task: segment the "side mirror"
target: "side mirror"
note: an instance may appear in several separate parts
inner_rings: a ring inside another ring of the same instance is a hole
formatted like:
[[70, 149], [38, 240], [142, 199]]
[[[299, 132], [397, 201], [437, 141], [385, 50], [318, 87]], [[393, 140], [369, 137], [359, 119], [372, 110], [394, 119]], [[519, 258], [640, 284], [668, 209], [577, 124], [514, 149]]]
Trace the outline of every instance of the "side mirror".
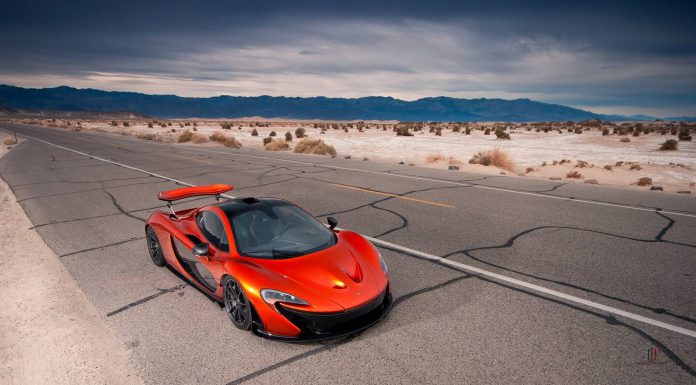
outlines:
[[327, 221], [331, 230], [333, 230], [338, 224], [337, 220], [333, 217], [327, 217]]
[[203, 257], [208, 255], [210, 248], [208, 243], [202, 243], [195, 245], [192, 249], [192, 253], [197, 256]]

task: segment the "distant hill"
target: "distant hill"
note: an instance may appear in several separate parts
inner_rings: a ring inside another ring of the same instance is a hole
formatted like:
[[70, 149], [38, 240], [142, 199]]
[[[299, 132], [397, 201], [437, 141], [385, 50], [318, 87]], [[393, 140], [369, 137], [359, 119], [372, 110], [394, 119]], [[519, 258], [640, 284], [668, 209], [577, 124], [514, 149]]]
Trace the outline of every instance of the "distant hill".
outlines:
[[561, 105], [538, 102], [527, 99], [506, 100], [502, 99], [465, 99], [446, 97], [433, 97], [407, 101], [386, 97], [341, 98], [311, 97], [307, 98], [259, 96], [255, 97], [223, 96], [204, 98], [181, 97], [173, 95], [152, 95], [130, 92], [112, 92], [93, 89], [79, 89], [63, 86], [54, 88], [30, 89], [0, 84], [0, 107], [29, 110], [84, 111], [100, 112], [125, 111], [161, 118], [236, 118], [256, 116], [268, 118], [347, 120], [451, 121], [577, 121], [591, 119], [631, 120], [627, 117], [602, 115]]
[[39, 119], [48, 118], [71, 119], [147, 119], [151, 117], [142, 114], [131, 112], [105, 111], [67, 111], [47, 110], [25, 109], [20, 109], [0, 107], [0, 117], [8, 118], [26, 118]]

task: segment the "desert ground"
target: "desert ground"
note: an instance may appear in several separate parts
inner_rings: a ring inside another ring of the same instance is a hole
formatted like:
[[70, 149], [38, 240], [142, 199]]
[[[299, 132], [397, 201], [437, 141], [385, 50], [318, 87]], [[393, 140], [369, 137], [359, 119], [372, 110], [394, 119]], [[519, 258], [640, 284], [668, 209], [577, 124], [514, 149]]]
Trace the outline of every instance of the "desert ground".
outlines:
[[[139, 139], [190, 145], [241, 147], [271, 151], [295, 151], [300, 140], [297, 132], [304, 129], [304, 137], [313, 140], [320, 139], [335, 149], [336, 157], [349, 157], [357, 161], [379, 161], [490, 174], [503, 174], [520, 177], [617, 186], [638, 189], [648, 189], [687, 194], [696, 193], [696, 142], [690, 139], [696, 128], [696, 123], [676, 122], [613, 122], [595, 121], [556, 123], [403, 123], [392, 121], [301, 121], [255, 118], [234, 120], [156, 120], [134, 119], [122, 120], [14, 119], [14, 122], [27, 123], [67, 130], [90, 131], [133, 136]], [[491, 161], [472, 163], [478, 154], [496, 150]], [[677, 149], [661, 150], [661, 145], [670, 139]], [[273, 138], [274, 143], [266, 145]]]

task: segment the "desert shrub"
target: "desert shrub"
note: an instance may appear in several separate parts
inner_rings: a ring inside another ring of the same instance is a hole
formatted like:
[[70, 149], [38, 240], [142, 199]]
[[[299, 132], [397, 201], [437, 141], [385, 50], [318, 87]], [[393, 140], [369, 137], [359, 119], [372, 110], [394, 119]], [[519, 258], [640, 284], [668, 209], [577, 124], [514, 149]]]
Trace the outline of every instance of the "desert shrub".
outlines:
[[177, 132], [176, 131], [176, 129], [172, 128], [171, 131], [173, 133]]
[[627, 143], [631, 141], [630, 138], [626, 137], [623, 138], [622, 139], [621, 137], [620, 142], [625, 143]]
[[683, 128], [679, 130], [679, 132], [678, 139], [681, 141], [690, 141], [692, 140], [692, 136], [690, 134], [690, 130], [687, 128]]
[[264, 138], [263, 139], [263, 143], [264, 147], [268, 144], [274, 140], [270, 137], [266, 137]]
[[525, 173], [530, 173], [536, 171], [533, 167], [527, 167], [525, 171]]
[[442, 136], [442, 129], [441, 127], [437, 127], [435, 130], [435, 135], [438, 136]]
[[670, 130], [670, 134], [673, 135], [677, 135], [678, 129], [676, 127], [672, 127]]
[[431, 153], [433, 154], [428, 154], [426, 157], [426, 162], [429, 163], [435, 163], [439, 161], [443, 161], [446, 159], [445, 158], [442, 154], [436, 153]]
[[495, 130], [495, 134], [498, 140], [499, 139], [507, 139], [507, 140], [511, 139], [509, 134], [502, 129], [500, 128], [499, 128]]
[[285, 141], [292, 141], [293, 138], [291, 132], [289, 132], [289, 131], [285, 133]]
[[336, 155], [336, 151], [334, 147], [326, 144], [323, 140], [319, 139], [313, 140], [308, 139], [304, 139], [295, 146], [294, 151], [295, 153], [312, 154], [317, 154], [321, 155], [325, 154]]
[[617, 161], [616, 163], [615, 161], [615, 166], [618, 167], [622, 166], [624, 162], [622, 161]]
[[396, 134], [398, 136], [413, 136], [413, 134], [409, 131], [409, 127], [405, 126], [399, 126], [395, 128]]
[[638, 179], [635, 184], [639, 186], [647, 186], [652, 185], [652, 179], [648, 177], [642, 177]]
[[111, 126], [118, 126], [118, 123], [116, 121], [112, 121], [111, 124]]
[[191, 140], [194, 144], [199, 144], [207, 142], [208, 140], [208, 138], [204, 137], [206, 136], [196, 133], [192, 135]]
[[484, 131], [484, 135], [490, 135], [490, 130], [491, 132], [490, 128], [486, 128]]
[[271, 131], [269, 134], [269, 137], [275, 137], [277, 135], [275, 131]]
[[173, 123], [169, 122], [168, 121], [167, 126], [172, 126], [172, 124]]
[[[271, 140], [269, 143], [265, 144], [264, 149], [267, 151], [278, 151], [289, 150], [290, 148], [289, 144], [284, 140], [280, 139], [275, 139], [277, 140]], [[264, 138], [267, 139], [271, 139], [269, 138]]]
[[468, 126], [464, 131], [465, 135], [469, 135], [471, 134], [471, 130]]
[[231, 130], [232, 126], [233, 125], [229, 122], [223, 122], [220, 124], [222, 129], [224, 129]]
[[581, 127], [577, 127], [576, 129], [575, 127], [574, 133], [577, 134], [581, 134], [583, 133], [583, 129]]
[[578, 179], [582, 178], [582, 175], [578, 172], [574, 170], [572, 171], [571, 171], [566, 174], [566, 178], [573, 179]]
[[605, 165], [604, 168], [605, 169], [609, 171], [610, 171], [614, 168], [613, 167], [612, 165]]
[[608, 128], [604, 128], [602, 131], [602, 136], [606, 136], [609, 135], [609, 130]]
[[664, 151], [670, 151], [677, 150], [678, 148], [678, 142], [673, 139], [669, 139], [663, 143], [660, 147], [659, 150]]
[[148, 128], [153, 128], [153, 124], [152, 123], [148, 123]]
[[257, 129], [253, 129], [251, 133], [251, 136], [258, 136], [258, 132]]
[[183, 132], [178, 136], [177, 141], [178, 143], [182, 143], [191, 141], [193, 134], [191, 131], [187, 130]]
[[144, 140], [153, 140], [155, 139], [155, 135], [153, 134], [152, 134], [141, 133], [136, 135], [136, 138]]
[[640, 135], [640, 131], [636, 129], [636, 131], [635, 129], [632, 135], [635, 137], [639, 137]]
[[585, 168], [589, 166], [589, 163], [585, 161], [581, 160], [578, 160], [575, 166], [577, 168]]
[[233, 136], [229, 136], [221, 132], [216, 132], [208, 138], [212, 141], [218, 142], [226, 147], [235, 148], [241, 148], [241, 143]]
[[168, 126], [164, 123], [163, 123], [159, 126], [162, 128], [166, 128]]
[[295, 137], [300, 138], [306, 137], [305, 136], [305, 129], [301, 127], [300, 127], [295, 130]]
[[480, 164], [486, 166], [493, 166], [501, 168], [510, 171], [514, 171], [515, 164], [506, 152], [496, 148], [488, 151], [480, 152], [473, 156], [469, 161], [470, 164]]
[[17, 144], [17, 142], [12, 138], [6, 138], [5, 140], [4, 138], [3, 144], [8, 146]]
[[629, 169], [630, 170], [635, 170], [639, 171], [643, 169], [642, 168], [640, 165], [636, 164], [632, 164]]

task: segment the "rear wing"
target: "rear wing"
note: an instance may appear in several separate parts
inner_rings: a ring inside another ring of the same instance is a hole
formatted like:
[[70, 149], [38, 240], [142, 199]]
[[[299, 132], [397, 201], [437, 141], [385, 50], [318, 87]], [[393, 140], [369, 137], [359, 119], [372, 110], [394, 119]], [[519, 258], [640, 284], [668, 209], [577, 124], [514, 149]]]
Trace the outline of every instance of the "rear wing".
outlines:
[[172, 207], [172, 202], [183, 199], [200, 196], [214, 196], [218, 200], [220, 199], [220, 195], [229, 191], [233, 190], [233, 186], [225, 184], [213, 184], [215, 185], [210, 185], [187, 187], [180, 188], [171, 190], [163, 191], [158, 194], [158, 199], [167, 202], [167, 206], [173, 215], [176, 215]]

